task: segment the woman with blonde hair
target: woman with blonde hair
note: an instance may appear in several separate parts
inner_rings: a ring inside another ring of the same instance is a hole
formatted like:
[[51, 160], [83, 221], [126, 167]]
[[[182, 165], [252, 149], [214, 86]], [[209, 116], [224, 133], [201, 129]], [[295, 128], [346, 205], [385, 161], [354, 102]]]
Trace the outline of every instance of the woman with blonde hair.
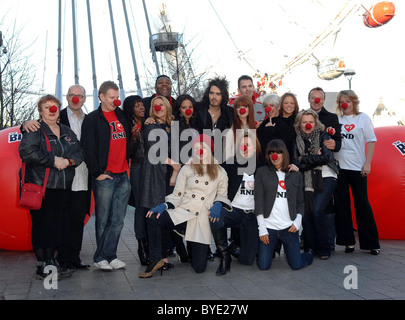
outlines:
[[334, 155], [332, 151], [325, 146], [324, 142], [330, 139], [329, 133], [324, 132], [325, 127], [320, 121], [317, 113], [313, 109], [301, 110], [296, 117], [295, 128], [297, 134], [294, 152], [294, 162], [303, 174], [305, 197], [305, 214], [303, 222], [303, 227], [304, 249], [308, 250], [312, 249], [314, 254], [318, 254], [321, 260], [327, 260], [330, 256], [331, 248], [328, 241], [329, 237], [328, 233], [326, 211], [328, 205], [332, 198], [337, 182], [337, 174], [339, 170], [335, 162]]
[[354, 205], [360, 245], [360, 249], [369, 250], [373, 256], [380, 254], [380, 246], [378, 236], [378, 232], [373, 213], [367, 194], [367, 177], [371, 171], [371, 163], [375, 146], [376, 138], [370, 117], [366, 114], [359, 111], [359, 99], [356, 93], [351, 90], [344, 90], [339, 92], [336, 102], [339, 122], [342, 126], [342, 145], [340, 151], [336, 153], [336, 158], [339, 162], [341, 169], [339, 173], [337, 187], [335, 193], [336, 244], [341, 245], [346, 245], [345, 252], [349, 253], [354, 251], [355, 239], [354, 235], [350, 199], [350, 189], [353, 196]]
[[149, 229], [150, 264], [144, 273], [139, 274], [139, 278], [148, 278], [164, 265], [161, 254], [161, 242], [162, 229], [175, 229], [184, 236], [189, 245], [192, 267], [198, 273], [205, 271], [207, 264], [207, 255], [211, 239], [210, 221], [216, 222], [220, 216], [220, 212], [223, 206], [231, 211], [232, 207], [227, 197], [228, 178], [224, 169], [217, 164], [213, 156], [214, 145], [211, 137], [203, 134], [196, 137], [193, 142], [193, 160], [191, 164], [183, 166], [179, 173], [173, 192], [165, 198], [163, 202], [149, 210], [147, 214]]

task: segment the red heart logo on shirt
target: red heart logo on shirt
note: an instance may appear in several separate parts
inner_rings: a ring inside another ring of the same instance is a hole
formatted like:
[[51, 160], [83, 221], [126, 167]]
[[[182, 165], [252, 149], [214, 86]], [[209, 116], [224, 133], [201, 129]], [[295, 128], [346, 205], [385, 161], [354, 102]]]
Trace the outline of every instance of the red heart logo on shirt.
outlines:
[[278, 183], [281, 188], [285, 190], [286, 190], [285, 181], [281, 180], [282, 181], [278, 181], [280, 182]]
[[353, 124], [349, 125], [345, 125], [344, 128], [349, 132], [355, 128], [355, 125]]

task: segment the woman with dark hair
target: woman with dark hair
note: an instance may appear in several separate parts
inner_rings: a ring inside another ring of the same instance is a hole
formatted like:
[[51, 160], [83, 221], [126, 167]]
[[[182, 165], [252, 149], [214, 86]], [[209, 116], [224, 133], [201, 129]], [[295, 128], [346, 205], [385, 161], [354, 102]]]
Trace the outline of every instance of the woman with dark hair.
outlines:
[[146, 220], [145, 216], [140, 209], [140, 201], [141, 185], [140, 180], [141, 172], [141, 168], [144, 156], [144, 150], [142, 130], [145, 119], [145, 108], [141, 97], [137, 95], [131, 95], [126, 98], [123, 103], [123, 110], [126, 118], [131, 130], [131, 135], [129, 152], [129, 156], [131, 161], [130, 170], [131, 196], [129, 202], [129, 204], [135, 207], [134, 220], [134, 226], [135, 236], [138, 242], [138, 254], [140, 262], [143, 266], [149, 264], [147, 241], [147, 233]]
[[[71, 271], [60, 267], [54, 256], [58, 248], [69, 243], [69, 224], [71, 188], [75, 172], [75, 167], [79, 166], [84, 160], [84, 155], [76, 135], [69, 127], [58, 122], [61, 104], [58, 98], [51, 95], [41, 97], [37, 105], [40, 116], [41, 128], [34, 132], [24, 132], [19, 148], [19, 153], [22, 160], [26, 165], [25, 182], [43, 185], [46, 169], [50, 168], [44, 199], [40, 210], [30, 210], [32, 225], [32, 246], [37, 259], [37, 266], [36, 279], [44, 279], [48, 274], [45, 270], [45, 266], [52, 265], [56, 267], [60, 276], [71, 275]], [[49, 140], [51, 151], [47, 150], [45, 134]]]
[[183, 94], [178, 97], [176, 103], [176, 110], [174, 114], [174, 121], [172, 127], [174, 126], [177, 121], [179, 128], [179, 163], [184, 164], [188, 162], [192, 155], [191, 148], [190, 150], [182, 149], [189, 143], [200, 133], [197, 124], [197, 119], [198, 115], [197, 104], [194, 98], [187, 94]]
[[301, 225], [302, 216], [304, 213], [304, 205], [302, 181], [302, 177], [301, 173], [297, 172], [298, 168], [289, 164], [290, 157], [284, 142], [281, 140], [277, 139], [269, 142], [265, 154], [265, 160], [267, 165], [258, 168], [255, 178], [255, 214], [257, 218], [260, 239], [259, 243], [257, 264], [260, 270], [268, 270], [271, 266], [274, 249], [278, 239], [282, 242], [288, 263], [292, 269], [297, 270], [302, 268], [312, 263], [313, 258], [311, 252], [300, 253], [299, 235], [298, 231]]

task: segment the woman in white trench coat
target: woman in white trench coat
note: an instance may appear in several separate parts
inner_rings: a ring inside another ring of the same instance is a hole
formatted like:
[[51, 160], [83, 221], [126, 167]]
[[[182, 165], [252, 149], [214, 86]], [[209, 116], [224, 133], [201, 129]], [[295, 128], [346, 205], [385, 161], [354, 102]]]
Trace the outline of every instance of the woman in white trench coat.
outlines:
[[144, 273], [138, 275], [142, 278], [148, 278], [164, 265], [161, 259], [161, 227], [179, 230], [185, 230], [185, 239], [189, 244], [192, 268], [198, 273], [205, 271], [207, 264], [207, 253], [212, 238], [210, 224], [210, 220], [214, 222], [218, 220], [222, 207], [232, 211], [231, 204], [227, 197], [228, 179], [225, 170], [216, 163], [213, 154], [214, 147], [211, 137], [202, 133], [193, 140], [193, 160], [191, 164], [183, 166], [178, 175], [173, 193], [167, 196], [164, 203], [153, 208], [147, 213], [147, 217], [151, 219], [151, 227], [149, 231], [149, 242], [150, 264]]

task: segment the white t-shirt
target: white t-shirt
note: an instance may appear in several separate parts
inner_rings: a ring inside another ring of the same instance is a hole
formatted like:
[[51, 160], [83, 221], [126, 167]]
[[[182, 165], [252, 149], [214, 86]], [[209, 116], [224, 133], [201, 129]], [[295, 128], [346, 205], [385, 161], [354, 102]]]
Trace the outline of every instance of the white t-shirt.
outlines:
[[247, 210], [253, 210], [254, 208], [254, 175], [247, 175], [245, 172], [243, 175], [242, 182], [232, 202], [232, 206], [240, 209]]
[[358, 115], [342, 116], [338, 116], [339, 122], [342, 126], [341, 128], [342, 142], [340, 152], [335, 153], [335, 157], [339, 162], [340, 168], [348, 170], [361, 171], [366, 159], [365, 147], [368, 142], [373, 142], [377, 141], [370, 117], [366, 113], [361, 113]]
[[271, 212], [269, 216], [265, 219], [263, 215], [261, 214], [257, 216], [258, 225], [259, 231], [259, 236], [262, 236], [268, 234], [267, 229], [282, 230], [290, 227], [293, 223], [297, 230], [299, 230], [301, 226], [302, 215], [298, 213], [296, 219], [292, 221], [289, 214], [288, 201], [287, 201], [285, 181], [285, 173], [281, 171], [276, 171], [279, 180], [277, 192], [276, 199]]

